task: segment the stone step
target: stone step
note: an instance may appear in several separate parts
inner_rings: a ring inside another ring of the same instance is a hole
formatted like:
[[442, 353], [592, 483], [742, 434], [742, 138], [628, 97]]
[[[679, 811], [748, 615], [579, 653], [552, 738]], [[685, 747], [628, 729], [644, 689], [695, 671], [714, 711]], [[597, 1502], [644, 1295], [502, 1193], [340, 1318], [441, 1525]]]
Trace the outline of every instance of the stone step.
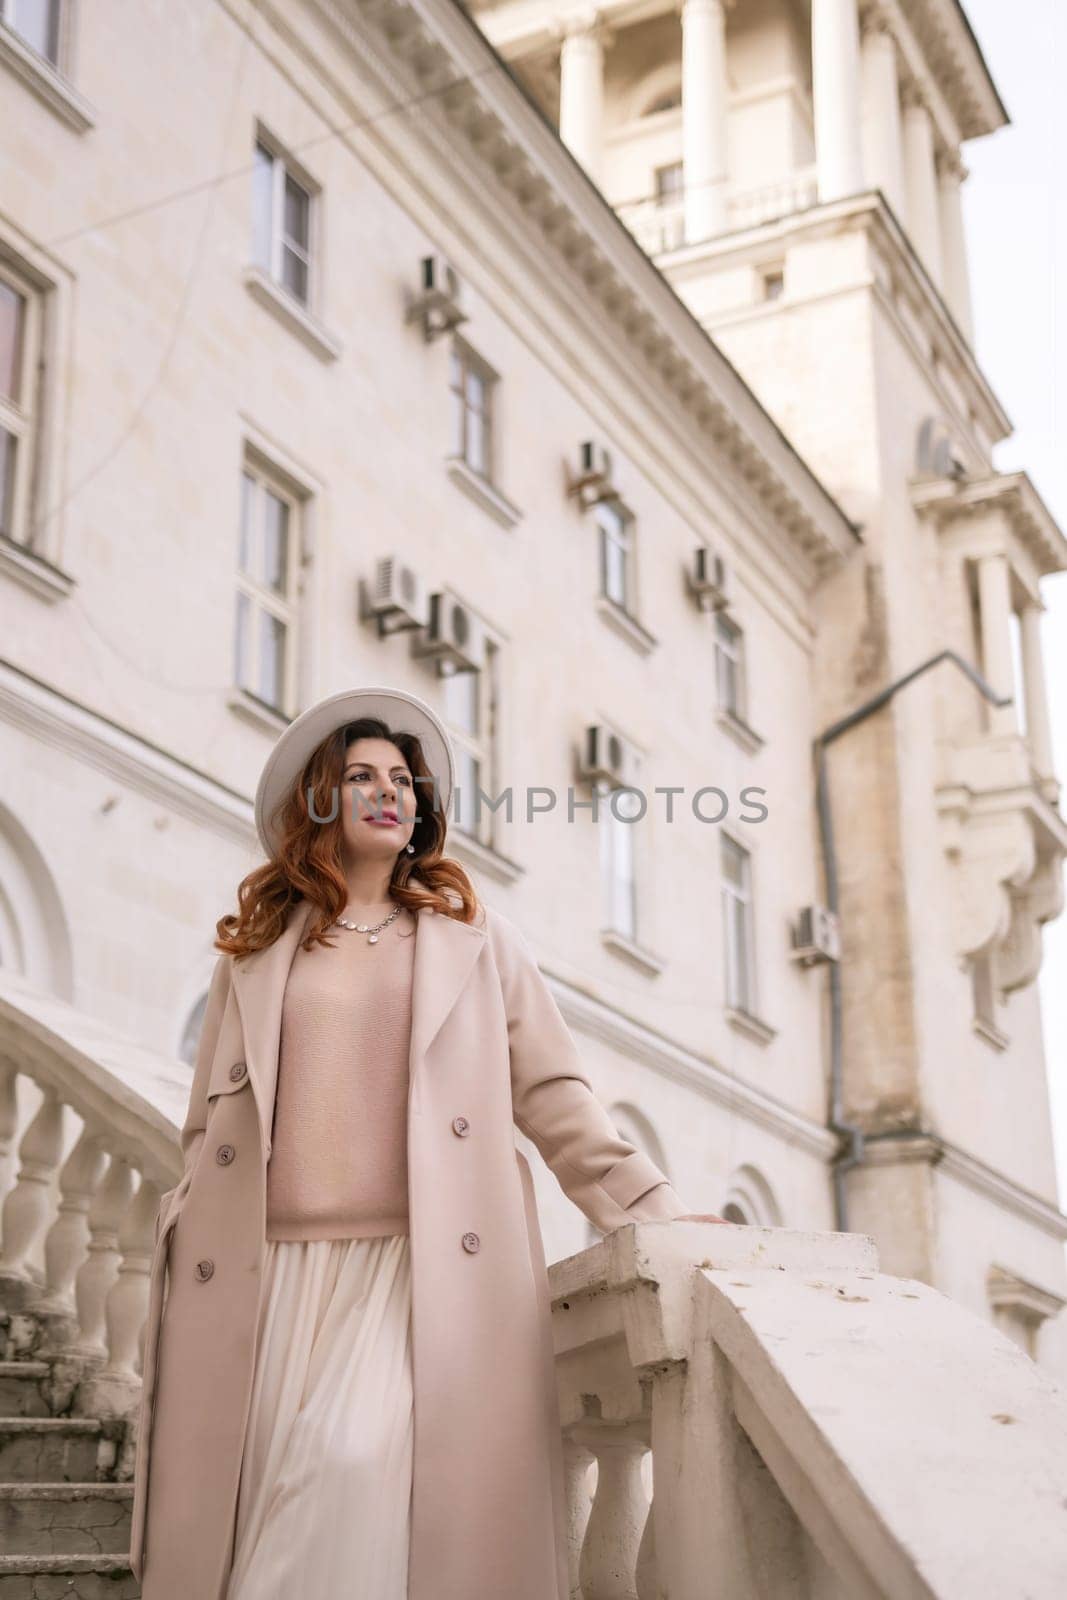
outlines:
[[0, 1552], [16, 1552], [25, 1556], [54, 1556], [66, 1554], [129, 1554], [133, 1483], [87, 1483], [0, 1483]]
[[0, 1556], [0, 1600], [140, 1600], [140, 1587], [129, 1567], [128, 1554], [123, 1555]]
[[0, 1417], [0, 1481], [9, 1483], [30, 1482], [59, 1484], [96, 1481], [98, 1448], [105, 1437], [103, 1425], [98, 1419], [54, 1417]]
[[0, 1361], [0, 1417], [50, 1416], [49, 1406], [42, 1391], [43, 1382], [49, 1377], [51, 1369], [49, 1362], [33, 1360]]

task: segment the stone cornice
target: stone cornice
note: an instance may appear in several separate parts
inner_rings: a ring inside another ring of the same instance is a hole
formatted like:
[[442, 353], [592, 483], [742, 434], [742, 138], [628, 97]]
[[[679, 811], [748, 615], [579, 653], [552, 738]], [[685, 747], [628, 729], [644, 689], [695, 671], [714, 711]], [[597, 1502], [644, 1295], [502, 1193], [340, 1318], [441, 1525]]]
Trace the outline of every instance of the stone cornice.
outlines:
[[[977, 363], [970, 345], [954, 319], [942, 294], [924, 269], [908, 237], [879, 190], [817, 205], [671, 252], [664, 269], [674, 281], [698, 274], [708, 259], [752, 261], [755, 245], [786, 242], [791, 235], [832, 238], [850, 225], [866, 229], [894, 281], [907, 296], [910, 307], [929, 336], [937, 359], [948, 362], [981, 426], [994, 442], [1012, 432], [1012, 423]], [[766, 312], [763, 305], [721, 318], [721, 325]], [[889, 309], [891, 298], [883, 288], [880, 292]], [[852, 284], [844, 290], [830, 289], [829, 293], [852, 292]]]
[[[357, 9], [336, 0], [306, 0], [303, 8], [327, 24], [353, 73], [350, 83], [365, 90], [368, 76], [377, 80], [378, 94], [404, 110], [370, 119], [378, 146], [387, 147], [453, 223], [492, 241], [482, 258], [514, 300], [533, 281], [542, 311], [549, 298], [559, 344], [580, 362], [587, 380], [597, 368], [604, 401], [617, 415], [628, 406], [641, 433], [670, 428], [670, 445], [688, 451], [688, 476], [726, 496], [730, 512], [769, 547], [799, 558], [811, 574], [832, 567], [854, 547], [858, 532], [622, 223], [466, 12], [453, 0], [380, 0]], [[291, 38], [298, 14], [266, 0], [261, 9]], [[340, 96], [336, 52], [313, 63]], [[323, 34], [316, 33], [310, 48], [321, 48]]]
[[101, 713], [37, 679], [12, 662], [0, 659], [0, 721], [21, 729], [35, 742], [55, 747], [147, 799], [248, 850], [255, 840], [251, 798], [237, 793], [208, 774]]
[[1012, 534], [1030, 557], [1039, 577], [1067, 570], [1067, 540], [1026, 473], [1019, 472], [958, 481], [941, 479], [913, 485], [912, 498], [916, 508], [942, 521], [978, 515], [994, 508], [1002, 509]]
[[868, 1135], [865, 1144], [864, 1162], [868, 1165], [889, 1166], [920, 1162], [936, 1167], [939, 1173], [952, 1178], [1037, 1226], [1042, 1231], [1062, 1240], [1067, 1240], [1067, 1217], [1054, 1202], [1025, 1188], [954, 1143], [927, 1130], [903, 1130], [881, 1138]]
[[889, 29], [897, 40], [907, 74], [922, 86], [942, 138], [947, 144], [987, 134], [1005, 125], [1010, 120], [959, 0], [872, 0], [861, 8], [863, 25]]

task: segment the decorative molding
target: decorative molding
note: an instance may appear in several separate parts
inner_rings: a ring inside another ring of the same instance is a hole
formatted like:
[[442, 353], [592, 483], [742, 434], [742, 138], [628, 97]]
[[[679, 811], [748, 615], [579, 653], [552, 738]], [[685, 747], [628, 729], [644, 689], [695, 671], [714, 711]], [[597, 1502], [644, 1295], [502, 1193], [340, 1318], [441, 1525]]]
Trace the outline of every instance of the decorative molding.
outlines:
[[646, 948], [617, 930], [608, 927], [600, 929], [600, 939], [605, 949], [625, 960], [648, 976], [658, 976], [663, 970], [666, 964], [662, 959]]
[[96, 125], [97, 114], [94, 108], [54, 66], [30, 47], [13, 28], [0, 20], [0, 67], [5, 67], [54, 113], [77, 133], [85, 133]]
[[[405, 119], [377, 118], [374, 129], [377, 155], [401, 163], [405, 182], [416, 167], [424, 194], [453, 225], [459, 207], [442, 210], [455, 193], [471, 201], [466, 226], [476, 225], [479, 206], [493, 208], [497, 235], [519, 263], [535, 229], [542, 259], [546, 246], [555, 263], [543, 260], [536, 291], [546, 305], [551, 296], [557, 332], [566, 348], [578, 338], [589, 342], [585, 364], [588, 377], [596, 362], [627, 365], [635, 381], [628, 388], [688, 452], [698, 495], [705, 498], [710, 458], [716, 463], [716, 491], [781, 558], [783, 538], [819, 573], [837, 565], [855, 547], [856, 529], [666, 282], [574, 158], [522, 93], [468, 13], [445, 0], [384, 0], [368, 13], [331, 0], [307, 0], [356, 62], [362, 81], [377, 74], [381, 89], [355, 100], [327, 61], [318, 62], [324, 80], [354, 111], [381, 103], [408, 103]], [[515, 263], [493, 262], [500, 284], [516, 299]], [[264, 13], [283, 26], [276, 0], [264, 0]], [[601, 386], [613, 405], [620, 399], [605, 373]]]
[[19, 583], [38, 597], [50, 602], [67, 598], [75, 586], [74, 578], [34, 551], [0, 533], [0, 576]]
[[637, 618], [608, 595], [600, 594], [596, 602], [597, 613], [605, 623], [643, 656], [649, 655], [658, 645], [658, 639], [639, 622]]
[[0, 659], [0, 719], [26, 733], [30, 738], [63, 752], [133, 791], [200, 826], [209, 826], [246, 850], [255, 836], [252, 798], [239, 793], [172, 753], [117, 724], [105, 715], [40, 681], [10, 661]]
[[726, 1007], [724, 1011], [725, 1019], [733, 1029], [762, 1046], [770, 1044], [777, 1035], [778, 1030], [756, 1016], [741, 1008]]
[[566, 1021], [580, 1032], [599, 1040], [622, 1056], [646, 1066], [659, 1074], [768, 1132], [789, 1146], [825, 1164], [831, 1160], [839, 1143], [826, 1128], [708, 1058], [687, 1049], [576, 986], [538, 962]]
[[291, 719], [240, 685], [233, 685], [228, 693], [226, 703], [231, 709], [259, 730], [277, 736], [287, 727]]
[[920, 513], [943, 525], [960, 518], [979, 517], [990, 511], [1001, 510], [1012, 533], [1033, 562], [1037, 575], [1041, 577], [1067, 570], [1067, 540], [1027, 474], [1017, 471], [961, 480], [943, 479], [916, 482], [911, 486], [912, 503]]
[[500, 852], [461, 830], [454, 825], [448, 832], [447, 843], [450, 853], [502, 884], [510, 885], [520, 880], [525, 874], [526, 868]]
[[[876, 295], [928, 380], [939, 389], [939, 410], [954, 417], [969, 436], [975, 423], [937, 383], [936, 365], [949, 368], [978, 424], [994, 442], [1012, 433], [1012, 424], [978, 364], [969, 341], [958, 325], [943, 294], [926, 271], [902, 225], [879, 191], [875, 191], [826, 202], [700, 242], [673, 253], [666, 273], [671, 283], [702, 273], [711, 259], [750, 266], [756, 249], [761, 246], [780, 263], [793, 236], [803, 236], [805, 240], [839, 237], [851, 225], [868, 233], [882, 271], [830, 291], [830, 297], [854, 293], [861, 284]], [[760, 302], [709, 320], [711, 334], [721, 327], [781, 312], [783, 301]], [[895, 303], [898, 296], [905, 300], [925, 339], [919, 343]], [[803, 297], [805, 306], [819, 297], [815, 294]]]
[[272, 313], [320, 359], [326, 362], [336, 361], [344, 349], [341, 341], [257, 264], [244, 269], [243, 280], [252, 297], [261, 305]]
[[748, 754], [756, 754], [764, 745], [766, 741], [748, 723], [726, 708], [720, 708], [716, 715], [717, 725], [724, 731]]
[[521, 520], [523, 513], [498, 489], [487, 478], [473, 470], [461, 456], [449, 456], [444, 459], [449, 478], [461, 488], [474, 502], [487, 512], [502, 526], [511, 529]]
[[987, 1199], [1016, 1214], [1057, 1239], [1067, 1240], [1067, 1217], [1055, 1203], [1024, 1188], [980, 1159], [936, 1133], [920, 1130], [905, 1130], [884, 1135], [867, 1135], [864, 1142], [864, 1164], [869, 1166], [924, 1162]]
[[1047, 1319], [1057, 1316], [1067, 1303], [1067, 1299], [1051, 1291], [1046, 1290], [1003, 1267], [992, 1265], [987, 1274], [987, 1292], [991, 1307], [1009, 1309], [1027, 1320], [1038, 1324]]

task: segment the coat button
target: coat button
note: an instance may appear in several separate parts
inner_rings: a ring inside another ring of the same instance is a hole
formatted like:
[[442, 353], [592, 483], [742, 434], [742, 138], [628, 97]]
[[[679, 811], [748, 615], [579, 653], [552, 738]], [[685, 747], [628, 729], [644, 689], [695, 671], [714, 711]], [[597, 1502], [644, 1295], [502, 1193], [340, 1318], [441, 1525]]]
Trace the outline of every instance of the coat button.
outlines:
[[206, 1281], [213, 1275], [214, 1269], [214, 1262], [209, 1259], [205, 1259], [198, 1262], [195, 1269], [197, 1278], [201, 1281]]
[[468, 1119], [461, 1115], [454, 1118], [452, 1122], [452, 1130], [459, 1136], [467, 1136], [470, 1126]]
[[247, 1067], [245, 1061], [238, 1061], [233, 1064], [229, 1070], [229, 1076], [231, 1080], [235, 1082], [239, 1081], [246, 1075]]
[[480, 1242], [479, 1235], [474, 1231], [463, 1233], [462, 1240], [463, 1248], [470, 1253], [476, 1252], [480, 1246]]
[[235, 1148], [230, 1144], [222, 1144], [217, 1148], [216, 1155], [217, 1162], [222, 1165], [226, 1165], [232, 1162], [235, 1156]]

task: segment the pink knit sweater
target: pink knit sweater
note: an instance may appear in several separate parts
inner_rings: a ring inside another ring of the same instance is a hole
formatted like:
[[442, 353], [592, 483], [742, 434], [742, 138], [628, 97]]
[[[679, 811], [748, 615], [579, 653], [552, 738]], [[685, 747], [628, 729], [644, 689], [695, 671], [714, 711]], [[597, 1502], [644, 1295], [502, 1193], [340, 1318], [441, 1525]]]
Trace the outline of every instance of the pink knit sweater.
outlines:
[[405, 909], [371, 946], [365, 934], [338, 928], [331, 930], [334, 947], [297, 948], [283, 995], [278, 1074], [271, 1153], [267, 1166], [267, 1239], [289, 1240], [330, 1239], [408, 1233], [407, 1114], [412, 984], [416, 918]]

